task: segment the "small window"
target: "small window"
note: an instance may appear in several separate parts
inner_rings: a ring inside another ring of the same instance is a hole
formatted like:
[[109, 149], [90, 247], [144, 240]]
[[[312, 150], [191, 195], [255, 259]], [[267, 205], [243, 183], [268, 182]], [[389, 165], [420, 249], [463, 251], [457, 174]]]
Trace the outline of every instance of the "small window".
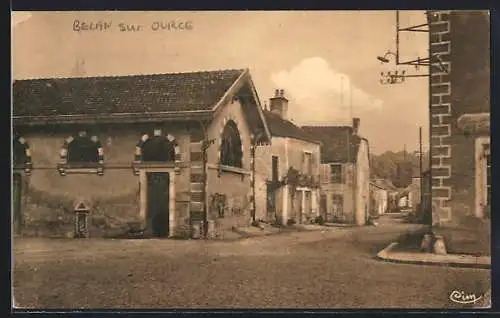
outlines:
[[234, 167], [242, 168], [242, 144], [239, 132], [237, 127], [234, 121], [229, 121], [224, 128], [222, 135], [220, 155], [221, 157], [221, 164]]
[[331, 164], [330, 166], [331, 182], [334, 183], [339, 184], [343, 183], [342, 172], [342, 165], [340, 164]]
[[277, 182], [278, 180], [279, 157], [277, 156], [272, 156], [272, 180], [273, 182]]

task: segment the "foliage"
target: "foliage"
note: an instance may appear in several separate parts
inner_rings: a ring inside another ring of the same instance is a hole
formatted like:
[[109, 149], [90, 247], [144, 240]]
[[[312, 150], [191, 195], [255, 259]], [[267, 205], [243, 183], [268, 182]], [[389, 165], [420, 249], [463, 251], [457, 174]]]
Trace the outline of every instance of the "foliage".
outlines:
[[[408, 162], [412, 169], [410, 173], [414, 176], [418, 176], [420, 172], [420, 160], [417, 152], [409, 152], [401, 151], [395, 152], [391, 151], [387, 151], [379, 155], [371, 154], [371, 177], [376, 177], [391, 180], [396, 187], [403, 187], [407, 186], [398, 175], [398, 164]], [[422, 171], [427, 171], [429, 164], [429, 152], [424, 152], [422, 163]]]
[[268, 183], [275, 187], [273, 188], [277, 189], [287, 185], [294, 191], [295, 191], [297, 187], [319, 188], [319, 182], [313, 176], [301, 173], [296, 169], [290, 166], [286, 175], [280, 180], [274, 182], [269, 180]]
[[325, 223], [325, 222], [322, 216], [321, 215], [315, 218], [315, 223], [320, 225], [324, 225]]
[[[292, 206], [291, 207], [293, 211], [294, 207], [294, 201], [297, 189], [299, 187], [319, 188], [319, 182], [313, 176], [304, 174], [300, 172], [296, 169], [290, 166], [287, 173], [281, 180], [275, 181], [268, 181], [268, 184], [271, 185], [272, 189], [276, 190], [288, 184], [290, 193], [291, 201]], [[276, 219], [276, 224], [281, 224], [281, 222]]]
[[294, 225], [296, 224], [296, 220], [292, 218], [287, 220], [287, 225], [289, 226]]

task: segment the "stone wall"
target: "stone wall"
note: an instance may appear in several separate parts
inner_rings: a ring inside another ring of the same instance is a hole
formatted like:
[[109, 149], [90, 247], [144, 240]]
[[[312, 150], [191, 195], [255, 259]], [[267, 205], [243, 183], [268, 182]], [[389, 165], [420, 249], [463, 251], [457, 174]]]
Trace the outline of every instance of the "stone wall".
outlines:
[[487, 11], [430, 11], [428, 17], [430, 25], [430, 47], [431, 55], [439, 55], [448, 72], [439, 69], [439, 62], [434, 59], [430, 69], [431, 119], [431, 145], [433, 219], [434, 223], [458, 223], [468, 215], [474, 214], [475, 188], [475, 155], [474, 144], [475, 136], [466, 135], [457, 128], [457, 120], [462, 114], [490, 112], [490, 79], [489, 16]]
[[[16, 128], [30, 144], [34, 168], [30, 176], [24, 176], [24, 184], [22, 195], [23, 235], [39, 235], [68, 236], [74, 229], [74, 206], [82, 200], [90, 209], [90, 236], [100, 236], [127, 229], [130, 223], [141, 222], [139, 196], [140, 187], [139, 177], [134, 175], [131, 166], [136, 145], [144, 133], [152, 133], [153, 126], [136, 126], [138, 127], [94, 126], [63, 130], [58, 128], [50, 129]], [[81, 129], [87, 129], [100, 138], [103, 147], [105, 168], [104, 175], [90, 174], [68, 174], [62, 177], [55, 168], [60, 161], [59, 153], [65, 139], [74, 134]], [[185, 129], [166, 124], [162, 130], [175, 136], [180, 148], [181, 160], [189, 160], [187, 137]], [[183, 170], [176, 178], [177, 193], [189, 193], [189, 171]], [[190, 200], [178, 194], [180, 211], [176, 213], [183, 216], [182, 222], [189, 216], [184, 203]]]
[[[243, 110], [239, 101], [234, 98], [226, 107], [222, 108], [212, 121], [207, 129], [208, 139], [214, 139], [215, 143], [208, 148], [207, 153], [208, 168], [207, 169], [207, 190], [208, 218], [216, 221], [217, 227], [220, 230], [228, 229], [232, 227], [248, 226], [251, 221], [251, 182], [250, 173], [251, 169], [250, 150], [251, 141], [250, 134], [250, 129], [247, 123]], [[236, 125], [238, 129], [242, 146], [242, 169], [228, 170], [220, 169], [220, 157], [221, 137], [224, 127], [229, 121], [233, 121]], [[225, 196], [224, 209], [224, 216], [219, 217], [217, 212], [212, 205], [212, 198], [217, 195]]]

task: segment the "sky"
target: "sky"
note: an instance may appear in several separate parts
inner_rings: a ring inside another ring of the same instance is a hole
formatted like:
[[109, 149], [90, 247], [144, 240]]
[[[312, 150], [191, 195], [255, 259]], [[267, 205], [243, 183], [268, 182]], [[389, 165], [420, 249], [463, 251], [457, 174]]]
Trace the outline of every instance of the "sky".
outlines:
[[[387, 150], [400, 151], [405, 147], [409, 151], [418, 150], [418, 127], [423, 126], [424, 151], [428, 143], [428, 81], [426, 77], [407, 79], [404, 84], [380, 85], [381, 72], [406, 70], [407, 74], [427, 74], [426, 66], [419, 69], [395, 65], [393, 59], [386, 65], [375, 59], [389, 50], [395, 52], [395, 11], [279, 11], [177, 12], [173, 11], [133, 12], [106, 11], [102, 12], [12, 12], [12, 72], [14, 79], [83, 76], [146, 74], [248, 68], [262, 104], [272, 97], [275, 89], [283, 89], [289, 101], [289, 118], [298, 125], [322, 125], [346, 123], [353, 117], [361, 118], [360, 133], [369, 140], [371, 153], [379, 154]], [[400, 60], [410, 60], [427, 56], [428, 44], [427, 33], [409, 32], [400, 36]], [[400, 11], [401, 27], [425, 23], [425, 11]], [[112, 24], [105, 30], [82, 30], [82, 23], [98, 25], [105, 22]], [[138, 31], [121, 31], [120, 23], [142, 27]], [[172, 23], [179, 27], [167, 29]]]

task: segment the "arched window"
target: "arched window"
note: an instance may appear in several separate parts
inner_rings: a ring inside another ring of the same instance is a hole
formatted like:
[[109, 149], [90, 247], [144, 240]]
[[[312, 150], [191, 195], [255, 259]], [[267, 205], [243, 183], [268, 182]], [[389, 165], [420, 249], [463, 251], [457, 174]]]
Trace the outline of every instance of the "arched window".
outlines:
[[66, 170], [76, 172], [74, 169], [91, 169], [84, 173], [97, 172], [101, 177], [103, 174], [104, 157], [103, 148], [97, 136], [88, 137], [86, 131], [82, 131], [76, 136], [72, 136], [66, 139], [61, 149], [60, 154], [61, 163], [58, 165], [58, 169], [61, 175], [66, 175]]
[[27, 151], [27, 145], [23, 137], [18, 137], [13, 139], [13, 161], [14, 165], [23, 165], [27, 162], [30, 161], [26, 149]]
[[67, 159], [68, 163], [97, 163], [99, 160], [99, 151], [100, 145], [96, 142], [89, 138], [85, 136], [76, 136], [68, 145], [68, 150]]
[[242, 144], [238, 128], [234, 121], [228, 121], [224, 128], [222, 135], [220, 154], [221, 160], [221, 164], [224, 165], [242, 168]]
[[28, 175], [31, 173], [32, 166], [31, 151], [30, 146], [23, 137], [16, 136], [13, 140], [12, 159], [13, 167], [17, 169], [22, 167]]
[[133, 172], [135, 175], [139, 175], [140, 171], [138, 165], [144, 162], [177, 162], [181, 161], [180, 149], [174, 136], [168, 134], [164, 134], [161, 129], [155, 129], [152, 135], [144, 134], [136, 145], [134, 157]]
[[175, 144], [163, 136], [155, 136], [147, 139], [142, 146], [142, 161], [147, 162], [166, 162], [175, 161]]

